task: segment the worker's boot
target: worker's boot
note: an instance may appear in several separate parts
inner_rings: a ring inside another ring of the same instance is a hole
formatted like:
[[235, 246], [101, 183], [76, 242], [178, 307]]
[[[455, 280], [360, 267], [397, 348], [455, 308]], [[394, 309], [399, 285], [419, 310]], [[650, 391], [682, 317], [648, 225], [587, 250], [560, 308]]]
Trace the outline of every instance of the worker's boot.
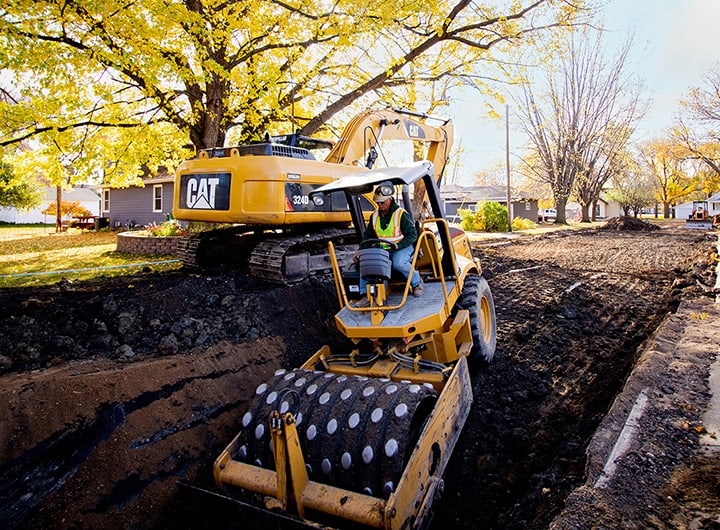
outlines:
[[415, 297], [419, 297], [423, 294], [424, 290], [424, 284], [422, 280], [421, 280], [419, 284], [414, 288], [413, 289], [413, 294]]

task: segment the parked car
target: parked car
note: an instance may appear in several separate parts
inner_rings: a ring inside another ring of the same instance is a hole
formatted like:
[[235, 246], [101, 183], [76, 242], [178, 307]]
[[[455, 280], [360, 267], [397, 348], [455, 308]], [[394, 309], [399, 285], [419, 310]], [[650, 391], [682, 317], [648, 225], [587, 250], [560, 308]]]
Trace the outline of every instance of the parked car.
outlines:
[[552, 208], [548, 209], [543, 209], [539, 210], [538, 215], [538, 222], [544, 222], [553, 221], [557, 219], [557, 214], [556, 209]]

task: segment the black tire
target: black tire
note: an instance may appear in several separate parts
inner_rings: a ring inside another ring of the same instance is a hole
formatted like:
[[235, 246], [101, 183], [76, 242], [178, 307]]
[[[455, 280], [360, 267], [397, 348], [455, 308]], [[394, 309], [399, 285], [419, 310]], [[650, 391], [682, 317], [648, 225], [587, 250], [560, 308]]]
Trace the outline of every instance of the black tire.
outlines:
[[468, 310], [470, 319], [473, 344], [468, 360], [473, 364], [490, 363], [494, 357], [496, 346], [496, 315], [493, 297], [486, 279], [477, 275], [468, 275], [465, 280], [461, 295], [456, 304], [456, 308]]

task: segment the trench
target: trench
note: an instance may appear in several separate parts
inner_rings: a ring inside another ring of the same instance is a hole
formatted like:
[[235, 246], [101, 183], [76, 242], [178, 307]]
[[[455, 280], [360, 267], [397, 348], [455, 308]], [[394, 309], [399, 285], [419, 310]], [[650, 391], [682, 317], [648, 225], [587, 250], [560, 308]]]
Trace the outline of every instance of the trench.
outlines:
[[[549, 263], [486, 252], [481, 258], [496, 304], [498, 323], [498, 349], [494, 363], [473, 373], [474, 404], [446, 472], [444, 493], [434, 506], [432, 528], [491, 529], [543, 529], [562, 508], [569, 493], [584, 480], [585, 448], [636, 362], [641, 347], [668, 314], [676, 309], [687, 281], [689, 265], [670, 267], [666, 270], [621, 271], [592, 267], [563, 267]], [[33, 522], [32, 512], [67, 480], [82, 462], [121, 425], [126, 415], [170, 396], [195, 379], [190, 377], [97, 410], [92, 421], [73, 425], [0, 469], [0, 499], [0, 522], [26, 517], [28, 526]], [[267, 333], [284, 337], [288, 345], [284, 354], [287, 369], [302, 363], [308, 349], [331, 338], [334, 304], [326, 303], [333, 287], [321, 282], [311, 285], [313, 296], [307, 296], [307, 285], [261, 291], [253, 317], [265, 322]], [[166, 456], [173, 464], [142, 476], [129, 469], [126, 477], [114, 483], [110, 493], [92, 502], [92, 512], [100, 514], [135, 510], [134, 500], [154, 483], [188, 476], [191, 465], [200, 462], [200, 469], [189, 479], [212, 488], [211, 462], [230, 440], [218, 437], [206, 439], [203, 451], [179, 455], [181, 447]], [[213, 497], [185, 490], [171, 499], [155, 499], [158, 512], [147, 528], [179, 528], [215, 526], [221, 528], [292, 527], [244, 510], [227, 515]], [[192, 431], [212, 419], [227, 424], [227, 418], [241, 418], [240, 401], [248, 395], [229, 396], [224, 405], [200, 405], [187, 418], [177, 418], [146, 436], [131, 441], [133, 451], [154, 446], [183, 431]], [[210, 388], [222, 374], [204, 375], [204, 384]]]
[[[167, 399], [188, 385], [200, 381], [209, 382], [242, 371], [243, 366], [233, 370], [216, 371], [199, 377], [186, 378], [161, 387], [157, 390], [145, 392], [123, 403], [102, 403], [91, 418], [87, 416], [45, 439], [19, 457], [4, 464], [0, 469], [0, 521], [4, 528], [14, 528], [21, 523], [46, 499], [61, 488], [69, 478], [73, 476], [98, 446], [112, 436], [115, 431], [124, 424], [128, 416], [149, 406], [158, 400]], [[241, 396], [233, 400], [228, 400], [219, 405], [201, 405], [195, 406], [191, 417], [182, 419], [171, 425], [158, 430], [147, 437], [135, 440], [128, 445], [133, 450], [142, 450], [184, 430], [192, 429], [238, 407], [245, 397]], [[142, 480], [133, 475], [115, 485], [111, 494], [98, 504], [97, 511], [102, 513], [110, 506], [120, 506], [130, 503], [147, 485], [170, 476], [182, 478], [190, 464], [187, 456], [179, 459], [171, 471], [153, 475], [151, 479]]]

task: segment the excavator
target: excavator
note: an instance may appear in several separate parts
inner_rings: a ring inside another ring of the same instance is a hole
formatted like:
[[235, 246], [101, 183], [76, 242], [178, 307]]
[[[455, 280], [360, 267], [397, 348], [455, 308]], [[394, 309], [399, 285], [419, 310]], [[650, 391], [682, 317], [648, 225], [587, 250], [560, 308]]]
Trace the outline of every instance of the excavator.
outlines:
[[[383, 154], [383, 141], [406, 140], [427, 150], [421, 155], [434, 164], [440, 179], [453, 141], [454, 129], [451, 122], [411, 111], [388, 108], [378, 110], [368, 109], [355, 116], [347, 125], [336, 143], [299, 135], [266, 136], [263, 142], [246, 145], [200, 150], [195, 158], [182, 162], [176, 172], [172, 213], [176, 220], [218, 224], [226, 227], [196, 233], [181, 240], [178, 249], [179, 260], [189, 268], [212, 269], [219, 265], [249, 263], [249, 274], [262, 279], [282, 283], [294, 283], [313, 275], [329, 272], [329, 261], [326, 250], [328, 240], [337, 241], [337, 257], [343, 264], [350, 261], [356, 249], [353, 233], [349, 228], [351, 220], [344, 198], [339, 196], [318, 206], [308, 196], [314, 189], [344, 176], [374, 168]], [[330, 150], [325, 160], [316, 160], [313, 151]], [[369, 214], [374, 207], [369, 200], [363, 200], [363, 209]], [[431, 120], [441, 121], [438, 126], [428, 125]]]
[[368, 307], [353, 303], [332, 240], [327, 245], [340, 309], [334, 317], [337, 330], [349, 339], [347, 351], [333, 351], [325, 345], [297, 369], [277, 371], [271, 379], [257, 387], [248, 410], [241, 416], [241, 430], [217, 458], [214, 465], [215, 494], [231, 498], [234, 503], [314, 527], [354, 527], [393, 529], [419, 528], [430, 521], [433, 503], [443, 491], [443, 475], [473, 402], [470, 368], [492, 361], [497, 338], [493, 297], [465, 233], [446, 222], [432, 162], [422, 161], [408, 167], [392, 167], [353, 173], [311, 191], [309, 199], [319, 206], [343, 196], [359, 238], [362, 232], [364, 199], [377, 185], [392, 185], [397, 201], [406, 209], [413, 209], [406, 189], [418, 182], [424, 184], [430, 212], [422, 221], [411, 264], [426, 284], [422, 297], [411, 295], [410, 279], [393, 276], [386, 240], [364, 240], [359, 251], [359, 274], [367, 280]]

